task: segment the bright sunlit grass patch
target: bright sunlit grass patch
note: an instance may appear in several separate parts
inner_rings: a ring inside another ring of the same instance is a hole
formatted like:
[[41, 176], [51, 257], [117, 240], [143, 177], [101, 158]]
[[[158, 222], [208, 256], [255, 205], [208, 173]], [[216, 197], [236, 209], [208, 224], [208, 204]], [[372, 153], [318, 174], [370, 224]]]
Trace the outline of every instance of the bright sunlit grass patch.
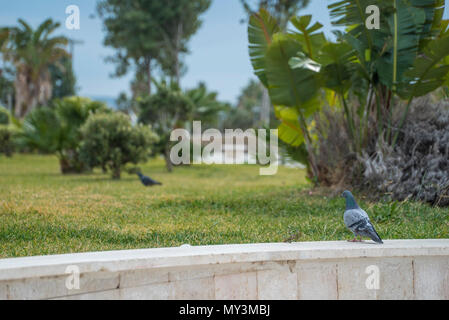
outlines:
[[[284, 241], [292, 232], [301, 231], [299, 241], [341, 240], [352, 237], [343, 225], [344, 199], [315, 195], [311, 196], [305, 190], [310, 187], [305, 180], [305, 171], [281, 167], [276, 176], [259, 176], [259, 168], [255, 166], [196, 166], [176, 168], [173, 174], [166, 173], [163, 161], [154, 160], [141, 167], [144, 173], [163, 183], [162, 187], [144, 188], [136, 177], [124, 173], [121, 181], [112, 181], [109, 176], [96, 172], [90, 175], [60, 175], [57, 159], [50, 156], [28, 156], [18, 155], [11, 159], [0, 158], [0, 257], [8, 257], [125, 249], [179, 246], [187, 243], [195, 245], [225, 244]], [[412, 202], [402, 204], [382, 203], [360, 202], [366, 208], [382, 237], [386, 239], [413, 238], [449, 238], [449, 209], [439, 209]]]

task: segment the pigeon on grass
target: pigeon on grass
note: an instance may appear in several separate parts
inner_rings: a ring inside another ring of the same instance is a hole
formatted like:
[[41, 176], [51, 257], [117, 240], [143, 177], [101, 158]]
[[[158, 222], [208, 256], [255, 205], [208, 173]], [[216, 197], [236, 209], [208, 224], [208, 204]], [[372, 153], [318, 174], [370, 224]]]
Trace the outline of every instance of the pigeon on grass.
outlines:
[[149, 177], [146, 176], [139, 172], [139, 173], [136, 174], [138, 175], [140, 180], [144, 186], [148, 187], [149, 186], [162, 185], [161, 183], [154, 180]]
[[[342, 195], [346, 200], [346, 210], [344, 214], [344, 222], [347, 228], [354, 234], [355, 238], [349, 242], [363, 242], [362, 237], [368, 237], [372, 239], [375, 243], [384, 244], [371, 222], [368, 215], [364, 210], [360, 208], [351, 192], [349, 191], [345, 191]], [[356, 240], [358, 236], [360, 239]]]

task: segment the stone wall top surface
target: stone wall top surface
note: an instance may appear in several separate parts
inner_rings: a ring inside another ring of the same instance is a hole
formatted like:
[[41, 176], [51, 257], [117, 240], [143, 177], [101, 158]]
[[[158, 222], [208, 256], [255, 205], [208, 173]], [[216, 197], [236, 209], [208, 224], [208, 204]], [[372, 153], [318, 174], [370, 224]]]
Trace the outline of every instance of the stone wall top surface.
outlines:
[[0, 259], [0, 281], [4, 280], [19, 279], [30, 277], [46, 277], [64, 274], [67, 266], [76, 265], [82, 273], [105, 271], [106, 272], [117, 272], [125, 270], [134, 270], [154, 268], [163, 268], [217, 264], [299, 260], [312, 260], [377, 257], [440, 256], [449, 256], [449, 239], [430, 240], [386, 240], [382, 246], [372, 242], [352, 243], [344, 241], [332, 242], [310, 242], [253, 244], [233, 245], [199, 246], [186, 246], [171, 248], [143, 249], [133, 250], [98, 252], [16, 258]]

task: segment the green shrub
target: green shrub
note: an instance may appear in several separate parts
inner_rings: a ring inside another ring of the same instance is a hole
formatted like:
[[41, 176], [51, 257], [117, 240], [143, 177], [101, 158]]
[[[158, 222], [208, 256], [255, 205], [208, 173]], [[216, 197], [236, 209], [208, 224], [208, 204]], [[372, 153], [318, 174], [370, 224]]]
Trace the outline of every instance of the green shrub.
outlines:
[[56, 153], [60, 147], [61, 127], [55, 112], [53, 109], [46, 107], [34, 108], [24, 119], [21, 132], [18, 141], [21, 147], [33, 151], [39, 151], [40, 153], [49, 154]]
[[85, 122], [91, 113], [106, 113], [110, 111], [107, 106], [103, 103], [98, 101], [93, 101], [88, 98], [82, 97], [75, 96], [71, 97], [67, 97], [62, 99], [58, 99], [53, 102], [53, 106], [58, 115], [62, 121], [64, 121], [73, 128], [78, 128], [82, 126]]
[[8, 125], [10, 121], [9, 117], [9, 113], [4, 107], [0, 106], [0, 125]]
[[5, 125], [0, 125], [0, 154], [3, 154], [9, 157], [11, 156], [14, 150], [13, 134], [13, 130], [12, 129]]
[[43, 107], [34, 109], [25, 117], [22, 130], [19, 139], [20, 145], [30, 150], [36, 150], [42, 153], [56, 153], [60, 161], [60, 166], [62, 174], [73, 173], [80, 173], [88, 170], [90, 168], [80, 159], [79, 152], [79, 147], [81, 139], [80, 128], [92, 113], [105, 113], [109, 110], [103, 103], [90, 100], [91, 99], [80, 97], [67, 97], [67, 98], [55, 100], [52, 107]]
[[150, 154], [152, 145], [158, 140], [157, 136], [147, 127], [139, 125], [135, 126], [132, 125], [129, 117], [121, 113], [112, 113], [110, 114], [97, 114], [90, 116], [81, 129], [82, 137], [80, 152], [81, 159], [91, 167], [98, 167], [111, 170], [113, 179], [120, 179], [121, 171], [124, 166], [128, 163], [136, 164], [147, 161]]

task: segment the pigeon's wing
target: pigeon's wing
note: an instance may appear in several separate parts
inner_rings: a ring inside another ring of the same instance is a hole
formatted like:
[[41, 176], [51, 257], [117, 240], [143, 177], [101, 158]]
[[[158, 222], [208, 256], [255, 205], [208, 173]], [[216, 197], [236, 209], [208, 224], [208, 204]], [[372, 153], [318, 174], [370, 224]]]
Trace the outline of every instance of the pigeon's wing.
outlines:
[[142, 183], [146, 186], [148, 186], [152, 184], [151, 181], [152, 180], [148, 177], [144, 176], [143, 178], [142, 176]]
[[163, 185], [161, 183], [157, 181], [150, 178], [152, 185]]
[[366, 219], [364, 211], [360, 209], [353, 209], [345, 211], [344, 216], [344, 222], [347, 228], [348, 228], [352, 231], [354, 230], [352, 230], [357, 224]]
[[146, 186], [162, 185], [161, 183], [154, 180], [149, 177], [145, 176], [142, 181]]
[[356, 235], [364, 237], [369, 237], [374, 241], [379, 243], [383, 243], [380, 237], [374, 227], [370, 221], [368, 216], [364, 210], [358, 209], [351, 210], [346, 210], [344, 217], [345, 225]]
[[382, 239], [380, 237], [374, 227], [369, 220], [366, 220], [366, 224], [362, 225], [356, 229], [356, 233], [362, 236], [371, 238], [374, 241], [378, 243], [383, 243]]
[[381, 239], [373, 225], [367, 213], [362, 209], [360, 209], [367, 220], [367, 232], [366, 236], [371, 238], [374, 241], [378, 243], [383, 243], [382, 239]]
[[357, 209], [361, 211], [360, 212], [363, 216], [369, 220], [369, 217], [367, 213], [362, 209]]

